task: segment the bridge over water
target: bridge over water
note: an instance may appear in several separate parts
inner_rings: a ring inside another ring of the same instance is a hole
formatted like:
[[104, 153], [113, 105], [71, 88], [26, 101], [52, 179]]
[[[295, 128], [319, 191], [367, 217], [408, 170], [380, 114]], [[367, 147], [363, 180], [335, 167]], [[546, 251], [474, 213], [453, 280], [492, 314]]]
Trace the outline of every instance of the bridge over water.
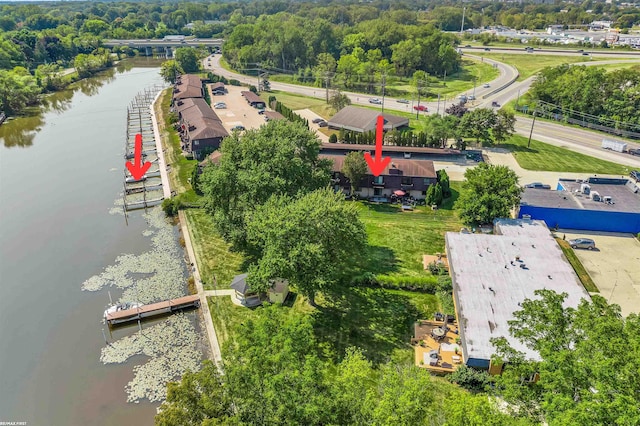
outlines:
[[223, 39], [186, 39], [172, 38], [170, 39], [113, 39], [103, 40], [103, 45], [107, 47], [117, 47], [124, 46], [139, 50], [143, 54], [147, 56], [152, 56], [156, 54], [163, 54], [168, 58], [172, 57], [175, 49], [181, 47], [197, 47], [204, 46], [210, 49], [222, 47]]

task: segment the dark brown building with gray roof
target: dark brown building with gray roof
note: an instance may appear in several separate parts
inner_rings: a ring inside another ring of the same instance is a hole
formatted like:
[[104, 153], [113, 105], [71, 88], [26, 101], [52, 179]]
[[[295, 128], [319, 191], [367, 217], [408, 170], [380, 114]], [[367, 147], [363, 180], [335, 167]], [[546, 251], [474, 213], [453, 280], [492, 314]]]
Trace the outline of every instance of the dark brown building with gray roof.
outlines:
[[[425, 160], [398, 159], [394, 158], [377, 178], [368, 173], [356, 186], [358, 195], [362, 198], [373, 199], [381, 201], [387, 200], [398, 191], [404, 192], [407, 196], [411, 196], [417, 199], [424, 199], [429, 186], [437, 182], [437, 177], [434, 167], [433, 161]], [[350, 182], [341, 171], [344, 163], [345, 155], [330, 155], [323, 154], [319, 156], [333, 161], [333, 184], [336, 191], [342, 190], [345, 194], [350, 194]]]
[[198, 76], [194, 75], [187, 74], [185, 75], [179, 76], [174, 87], [173, 95], [173, 99], [174, 103], [179, 100], [183, 99], [192, 98], [203, 98], [202, 81]]
[[190, 99], [178, 100], [174, 106], [179, 118], [180, 129], [180, 133], [182, 144], [182, 149], [193, 154], [195, 158], [200, 158], [206, 152], [218, 149], [224, 137], [229, 135], [218, 116], [202, 98], [194, 98]]
[[[381, 114], [377, 111], [353, 106], [346, 106], [334, 115], [328, 122], [328, 127], [334, 129], [341, 129], [363, 133], [368, 132], [375, 131], [377, 117]], [[409, 122], [409, 118], [406, 118], [384, 113], [384, 130], [386, 131], [408, 126]]]

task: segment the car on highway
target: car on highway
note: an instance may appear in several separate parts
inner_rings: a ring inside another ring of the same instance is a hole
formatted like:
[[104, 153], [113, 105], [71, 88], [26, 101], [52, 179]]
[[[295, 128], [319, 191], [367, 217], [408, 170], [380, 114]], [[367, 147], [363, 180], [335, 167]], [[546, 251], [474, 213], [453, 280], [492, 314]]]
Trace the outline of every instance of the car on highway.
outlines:
[[323, 121], [325, 121], [325, 120], [319, 117], [314, 119], [313, 118], [312, 123], [317, 124]]
[[491, 49], [489, 48], [484, 48], [484, 51], [491, 51]]
[[226, 104], [223, 102], [219, 102], [215, 104], [214, 103], [214, 108], [217, 109], [226, 109]]
[[630, 148], [629, 150], [628, 148], [628, 153], [632, 155], [640, 155], [640, 148]]
[[578, 53], [582, 53], [585, 51], [582, 49], [577, 50]]
[[588, 56], [591, 54], [588, 52], [583, 52], [582, 55], [584, 56]]
[[405, 104], [409, 104], [409, 100], [405, 99], [398, 99], [397, 102], [400, 103]]
[[428, 107], [424, 105], [417, 105], [413, 107], [414, 110], [419, 111], [428, 111]]
[[494, 101], [492, 101], [491, 106], [494, 107], [500, 107], [500, 104], [498, 102]]
[[594, 240], [586, 238], [576, 238], [578, 239], [569, 240], [568, 242], [571, 247], [575, 249], [578, 248], [592, 250], [596, 248]]
[[484, 85], [483, 83], [483, 88], [489, 88], [490, 86], [490, 84], [489, 83], [485, 83]]
[[232, 126], [231, 131], [242, 131], [246, 130], [244, 126], [240, 125], [237, 125], [233, 127]]
[[381, 105], [382, 103], [382, 101], [380, 99], [376, 98], [370, 98], [368, 103]]
[[474, 100], [477, 98], [473, 95], [469, 95], [467, 98], [469, 99], [467, 100]]
[[463, 47], [465, 48], [471, 48], [472, 46], [468, 44]]

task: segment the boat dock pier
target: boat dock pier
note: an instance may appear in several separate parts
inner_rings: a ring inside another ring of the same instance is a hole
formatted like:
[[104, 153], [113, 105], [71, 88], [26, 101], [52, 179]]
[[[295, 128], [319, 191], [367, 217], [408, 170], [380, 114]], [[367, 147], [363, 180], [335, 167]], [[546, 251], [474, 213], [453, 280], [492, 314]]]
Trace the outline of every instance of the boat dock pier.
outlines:
[[149, 318], [188, 309], [196, 308], [200, 307], [200, 295], [191, 295], [142, 306], [141, 307], [125, 310], [123, 310], [108, 314], [105, 318], [108, 325], [111, 326], [137, 321], [145, 318]]
[[159, 204], [164, 200], [166, 191], [161, 174], [164, 162], [160, 160], [156, 138], [158, 136], [154, 130], [153, 116], [151, 108], [158, 94], [163, 88], [162, 86], [155, 86], [138, 93], [127, 108], [127, 119], [125, 145], [125, 157], [127, 161], [134, 162], [135, 138], [138, 133], [142, 136], [142, 162], [151, 162], [151, 167], [140, 180], [134, 182], [126, 167], [124, 167], [124, 176], [123, 207], [125, 212], [138, 209], [145, 209]]

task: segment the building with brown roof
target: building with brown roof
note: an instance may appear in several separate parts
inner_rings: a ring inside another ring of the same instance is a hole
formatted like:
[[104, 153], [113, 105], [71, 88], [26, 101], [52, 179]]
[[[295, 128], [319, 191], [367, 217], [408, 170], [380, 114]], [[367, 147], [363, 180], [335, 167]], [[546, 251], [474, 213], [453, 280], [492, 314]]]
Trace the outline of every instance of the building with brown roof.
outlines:
[[223, 82], [217, 82], [210, 85], [210, 88], [213, 95], [224, 95], [227, 91]]
[[263, 109], [266, 105], [266, 102], [256, 94], [250, 91], [242, 91], [241, 94], [247, 101], [252, 107]]
[[199, 158], [204, 154], [213, 150], [218, 149], [224, 137], [229, 135], [218, 116], [202, 98], [194, 98], [190, 99], [178, 100], [175, 105], [175, 109], [178, 114], [180, 127], [179, 129], [181, 137], [183, 150], [193, 154], [195, 158]]
[[[328, 127], [334, 129], [341, 129], [363, 133], [376, 130], [377, 117], [381, 114], [377, 111], [353, 106], [346, 106], [335, 114], [328, 122]], [[384, 121], [384, 130], [386, 131], [408, 126], [410, 119], [393, 115], [387, 113], [383, 113]]]
[[280, 113], [276, 111], [264, 111], [264, 113], [265, 121], [278, 120], [282, 120], [286, 118]]
[[178, 77], [174, 86], [173, 97], [174, 103], [178, 100], [190, 98], [203, 98], [202, 81], [198, 76], [194, 75], [187, 74]]
[[[429, 160], [393, 159], [380, 175], [375, 177], [371, 174], [366, 174], [356, 186], [358, 197], [372, 199], [376, 201], [389, 201], [393, 195], [400, 196], [406, 195], [418, 199], [424, 199], [429, 186], [438, 182], [433, 162]], [[350, 194], [350, 182], [342, 172], [345, 156], [321, 154], [321, 158], [330, 159], [333, 163], [333, 180], [334, 190], [338, 191], [342, 190], [346, 194]]]

